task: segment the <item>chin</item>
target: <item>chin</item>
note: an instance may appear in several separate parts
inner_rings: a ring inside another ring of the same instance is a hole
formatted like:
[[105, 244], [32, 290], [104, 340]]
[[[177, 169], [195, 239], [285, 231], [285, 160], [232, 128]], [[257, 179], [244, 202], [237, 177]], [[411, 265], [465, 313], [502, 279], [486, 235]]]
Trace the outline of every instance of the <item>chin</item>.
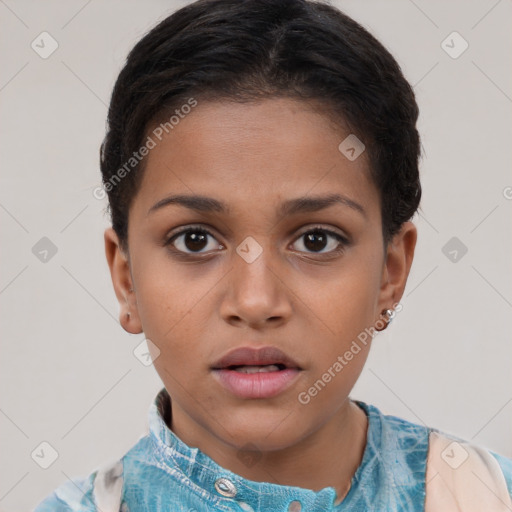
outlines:
[[[277, 409], [267, 414], [260, 410], [255, 410], [253, 413], [243, 412], [239, 415], [230, 415], [229, 422], [223, 421], [222, 424], [224, 428], [218, 431], [222, 438], [229, 444], [238, 450], [242, 449], [260, 451], [271, 451], [284, 449], [297, 443], [306, 435], [306, 432], [299, 431], [295, 415], [288, 412], [283, 412], [283, 409]], [[304, 428], [304, 422], [299, 423]], [[226, 436], [228, 431], [230, 435]]]

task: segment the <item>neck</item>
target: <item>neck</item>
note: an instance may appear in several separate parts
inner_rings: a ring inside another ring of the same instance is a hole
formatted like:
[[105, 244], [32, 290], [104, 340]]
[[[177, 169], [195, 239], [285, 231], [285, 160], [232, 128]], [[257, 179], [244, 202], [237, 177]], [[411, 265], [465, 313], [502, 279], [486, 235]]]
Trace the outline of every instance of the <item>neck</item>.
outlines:
[[[337, 495], [336, 504], [342, 501], [350, 489], [351, 480], [361, 463], [366, 443], [368, 421], [365, 412], [348, 398], [340, 409], [322, 427], [293, 446], [278, 450], [263, 452], [244, 451], [221, 442], [206, 430], [175, 420], [183, 416], [174, 414], [177, 405], [173, 404], [172, 424], [171, 428], [176, 435], [188, 445], [197, 447], [221, 466], [249, 480], [274, 483], [282, 485], [295, 486], [318, 491], [329, 486], [335, 488]], [[258, 459], [256, 464], [246, 463]]]

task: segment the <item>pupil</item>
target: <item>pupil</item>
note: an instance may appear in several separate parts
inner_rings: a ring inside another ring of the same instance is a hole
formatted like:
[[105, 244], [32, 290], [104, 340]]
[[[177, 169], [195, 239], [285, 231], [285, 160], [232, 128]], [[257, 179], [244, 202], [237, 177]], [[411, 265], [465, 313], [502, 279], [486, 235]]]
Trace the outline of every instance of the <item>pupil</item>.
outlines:
[[[315, 231], [306, 235], [306, 241], [305, 246], [310, 250], [321, 250], [325, 248], [326, 244], [326, 235], [319, 231]], [[320, 247], [315, 246], [315, 242], [318, 242], [319, 240], [322, 242]]]
[[185, 243], [186, 247], [190, 250], [199, 250], [203, 249], [206, 244], [207, 239], [207, 235], [205, 233], [197, 232], [190, 232], [186, 234]]

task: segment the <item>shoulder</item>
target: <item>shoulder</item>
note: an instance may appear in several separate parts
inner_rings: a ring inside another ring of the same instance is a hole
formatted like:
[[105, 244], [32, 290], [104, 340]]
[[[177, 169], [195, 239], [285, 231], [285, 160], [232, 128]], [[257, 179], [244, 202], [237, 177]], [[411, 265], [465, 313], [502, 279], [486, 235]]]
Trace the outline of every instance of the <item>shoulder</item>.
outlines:
[[497, 461], [502, 471], [507, 484], [509, 494], [512, 496], [512, 458], [508, 458], [500, 454], [498, 454], [492, 451], [488, 451]]
[[87, 477], [76, 478], [72, 480], [69, 480], [58, 487], [41, 502], [36, 507], [32, 512], [82, 512], [97, 511], [93, 499], [94, 480], [97, 472], [96, 470]]
[[87, 476], [76, 477], [63, 483], [41, 501], [32, 512], [95, 512], [119, 509], [118, 503], [122, 502], [124, 492], [126, 485], [125, 477], [130, 476], [125, 474], [125, 468], [129, 468], [135, 478], [139, 476], [138, 470], [150, 459], [150, 455], [153, 451], [149, 434], [145, 433], [139, 437], [137, 441], [125, 454], [118, 458], [112, 459], [98, 466]]
[[426, 511], [441, 511], [453, 509], [474, 510], [512, 510], [512, 460], [489, 450], [477, 444], [433, 428], [430, 437], [429, 450], [427, 464], [426, 483], [427, 489]]
[[[395, 488], [400, 489], [402, 500], [404, 492], [419, 502], [424, 500], [425, 511], [441, 512], [448, 510], [480, 511], [485, 510], [512, 510], [512, 459], [486, 449], [476, 444], [435, 428], [412, 422], [384, 412], [374, 406], [360, 402], [373, 423], [369, 439], [373, 447], [373, 452], [378, 453], [378, 462], [386, 471], [371, 474], [371, 481], [378, 481], [380, 488]], [[388, 500], [391, 503], [395, 496], [390, 496]], [[408, 510], [414, 509], [409, 505]]]
[[123, 458], [108, 463], [92, 472], [89, 476], [67, 481], [59, 486], [36, 507], [32, 512], [95, 512], [99, 510], [111, 510], [118, 509], [122, 498], [123, 486]]

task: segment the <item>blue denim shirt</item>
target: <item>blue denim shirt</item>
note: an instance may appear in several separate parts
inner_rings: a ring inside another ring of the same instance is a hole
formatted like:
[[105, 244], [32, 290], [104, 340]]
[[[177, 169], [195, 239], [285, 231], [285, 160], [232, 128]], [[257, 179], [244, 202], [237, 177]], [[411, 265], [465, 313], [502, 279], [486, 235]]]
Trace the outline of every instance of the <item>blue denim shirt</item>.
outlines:
[[[391, 415], [385, 415], [376, 407], [357, 400], [353, 400], [368, 416], [367, 442], [361, 463], [351, 481], [351, 488], [341, 503], [335, 504], [336, 492], [332, 486], [316, 491], [303, 488], [248, 480], [222, 467], [198, 449], [190, 447], [178, 438], [167, 426], [171, 412], [171, 402], [167, 390], [162, 388], [152, 404], [149, 413], [149, 431], [116, 463], [120, 477], [118, 480], [121, 506], [111, 508], [125, 512], [191, 512], [213, 511], [312, 512], [316, 511], [371, 512], [418, 512], [424, 510], [425, 494], [425, 478], [429, 431], [434, 430]], [[87, 477], [64, 483], [35, 508], [33, 512], [88, 512], [97, 510], [94, 486], [97, 469]], [[512, 496], [512, 459], [490, 452], [498, 460], [509, 489]], [[102, 512], [111, 512], [102, 508]]]

